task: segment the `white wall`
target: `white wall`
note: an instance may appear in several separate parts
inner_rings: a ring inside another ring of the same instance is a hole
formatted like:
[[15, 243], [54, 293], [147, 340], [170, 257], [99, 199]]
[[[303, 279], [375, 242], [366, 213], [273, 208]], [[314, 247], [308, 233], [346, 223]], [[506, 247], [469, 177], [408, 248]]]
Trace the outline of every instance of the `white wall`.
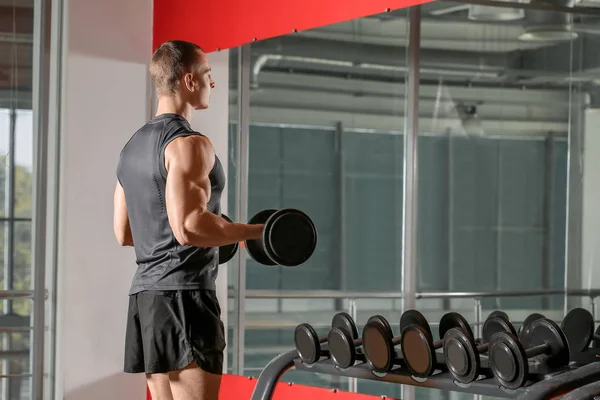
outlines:
[[57, 275], [57, 343], [56, 398], [72, 400], [145, 399], [145, 384], [143, 375], [127, 375], [122, 372], [128, 292], [135, 266], [134, 250], [117, 246], [112, 229], [112, 197], [116, 179], [115, 172], [120, 150], [131, 135], [148, 120], [150, 108], [147, 64], [151, 57], [152, 19], [152, 0], [78, 0], [65, 2], [66, 33], [64, 46], [63, 116], [61, 135], [61, 153], [59, 203], [59, 233]]
[[[195, 112], [192, 118], [191, 125], [193, 129], [209, 137], [215, 149], [217, 155], [222, 163], [226, 176], [228, 172], [228, 115], [229, 85], [229, 51], [222, 51], [208, 54], [208, 58], [212, 68], [212, 77], [215, 82], [216, 86], [211, 93], [211, 98], [210, 107], [206, 110]], [[220, 265], [217, 283], [217, 294], [220, 304], [222, 312], [222, 319], [225, 326], [225, 333], [227, 336], [227, 265]], [[227, 213], [227, 190], [225, 190], [221, 201], [222, 212]], [[225, 355], [224, 360], [224, 372], [227, 372], [227, 358]]]
[[583, 170], [582, 233], [581, 289], [593, 289], [600, 288], [600, 248], [598, 244], [600, 236], [600, 180], [598, 176], [599, 167], [598, 160], [600, 153], [600, 135], [598, 135], [598, 126], [600, 126], [600, 109], [590, 109], [585, 111], [585, 124], [583, 132], [583, 161], [582, 166]]

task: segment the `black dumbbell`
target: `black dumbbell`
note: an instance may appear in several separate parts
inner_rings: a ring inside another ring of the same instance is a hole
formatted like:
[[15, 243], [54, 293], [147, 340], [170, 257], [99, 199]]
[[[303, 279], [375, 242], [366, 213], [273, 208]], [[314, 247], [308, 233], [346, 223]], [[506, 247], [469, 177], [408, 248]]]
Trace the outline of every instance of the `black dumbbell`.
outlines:
[[[449, 312], [442, 317], [439, 324], [439, 332], [440, 340], [434, 342], [429, 325], [422, 315], [417, 317], [422, 321], [415, 323], [411, 323], [403, 327], [400, 342], [404, 362], [413, 376], [424, 378], [430, 376], [433, 372], [437, 363], [436, 350], [443, 347], [445, 341], [444, 337], [447, 331], [457, 327], [466, 332], [470, 337], [474, 337], [471, 328], [466, 319], [456, 312]], [[415, 314], [414, 310], [409, 310], [410, 318], [413, 319]]]
[[305, 262], [312, 256], [317, 244], [317, 230], [311, 219], [304, 212], [294, 209], [283, 209], [279, 210], [267, 209], [256, 214], [249, 220], [249, 224], [265, 224], [261, 239], [245, 241], [247, 251], [256, 262], [265, 265], [297, 266]]
[[400, 342], [400, 337], [395, 338], [390, 324], [384, 317], [377, 315], [370, 318], [363, 328], [362, 337], [363, 352], [370, 369], [379, 373], [385, 373], [391, 371], [392, 367], [401, 363], [395, 348]]
[[[363, 345], [363, 339], [358, 337], [358, 332], [355, 324], [352, 319], [348, 318], [345, 321], [347, 328], [341, 328], [340, 325], [332, 327], [328, 335], [328, 345], [331, 359], [336, 366], [343, 369], [349, 368], [355, 364], [357, 360], [361, 361], [365, 361], [364, 349], [357, 349]], [[375, 316], [370, 318], [367, 322], [368, 325], [373, 321], [379, 321], [384, 318], [380, 316]]]
[[[237, 252], [240, 244], [236, 242], [236, 243], [231, 244], [218, 247], [219, 255], [219, 264], [223, 264], [231, 260]], [[226, 215], [221, 213], [221, 217], [230, 223], [233, 221]]]
[[500, 332], [493, 335], [490, 341], [488, 353], [490, 368], [497, 382], [504, 387], [510, 389], [517, 389], [525, 383], [529, 374], [529, 359], [533, 357], [535, 362], [553, 369], [557, 369], [568, 365], [570, 360], [569, 344], [561, 328], [554, 322], [546, 318], [541, 318], [532, 322], [524, 334], [523, 340], [529, 345], [525, 348], [515, 334]]
[[518, 337], [520, 341], [521, 341], [523, 345], [527, 345], [523, 342], [523, 338], [528, 336], [528, 332], [533, 322], [539, 319], [545, 318], [545, 316], [541, 314], [537, 313], [532, 313], [527, 317], [521, 325], [518, 330]]
[[[318, 336], [315, 329], [309, 323], [302, 323], [295, 328], [294, 339], [296, 349], [303, 362], [307, 364], [312, 364], [317, 362], [322, 356], [329, 356], [330, 352], [323, 349], [321, 345], [327, 344], [328, 336]], [[355, 325], [350, 315], [344, 312], [339, 312], [333, 318], [331, 324], [332, 328], [338, 328], [345, 331], [350, 336], [354, 338], [359, 337]]]
[[593, 339], [595, 343], [600, 340], [600, 336], [598, 332], [594, 332], [594, 328], [595, 324], [593, 315], [587, 310], [583, 308], [575, 308], [567, 313], [560, 325], [568, 341], [570, 350], [574, 353], [587, 351]]
[[482, 336], [477, 344], [475, 339], [461, 328], [453, 328], [447, 331], [444, 337], [444, 353], [446, 366], [451, 374], [458, 382], [466, 384], [475, 381], [480, 373], [481, 365], [480, 355], [487, 352], [491, 338], [496, 332], [509, 332], [516, 336], [516, 331], [514, 327], [503, 313], [493, 313], [484, 322]]

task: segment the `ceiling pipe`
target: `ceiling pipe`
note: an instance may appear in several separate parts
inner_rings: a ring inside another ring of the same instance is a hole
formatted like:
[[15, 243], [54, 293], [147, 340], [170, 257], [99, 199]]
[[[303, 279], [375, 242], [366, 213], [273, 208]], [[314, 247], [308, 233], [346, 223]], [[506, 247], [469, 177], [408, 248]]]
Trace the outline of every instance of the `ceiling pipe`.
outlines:
[[[278, 54], [261, 54], [255, 61], [252, 68], [251, 85], [252, 88], [258, 88], [259, 84], [258, 80], [261, 70], [270, 63], [281, 64], [289, 63], [298, 65], [300, 64], [309, 65], [316, 69], [319, 66], [324, 66], [329, 70], [339, 70], [345, 73], [355, 73], [364, 74], [370, 72], [386, 72], [399, 75], [408, 72], [408, 66], [397, 66], [367, 63], [360, 63], [356, 64], [349, 61], [341, 61], [308, 57], [286, 56]], [[420, 68], [420, 74], [425, 75], [463, 77], [471, 81], [483, 79], [498, 79], [501, 75], [501, 71], [483, 71], [472, 68], [468, 69], [429, 68], [425, 66]]]
[[[252, 68], [252, 83], [255, 88], [258, 84], [258, 77], [262, 69], [269, 63], [278, 63], [282, 65], [289, 65], [291, 69], [296, 64], [305, 64], [313, 68], [318, 65], [324, 66], [329, 70], [338, 70], [342, 72], [354, 72], [385, 71], [401, 73], [407, 71], [406, 48], [398, 46], [366, 45], [354, 42], [347, 42], [292, 36], [285, 36], [257, 43], [253, 45], [254, 60]], [[465, 51], [443, 51], [423, 48], [421, 52], [421, 72], [427, 74], [453, 76], [463, 76], [472, 80], [486, 78], [492, 79], [499, 77], [504, 70], [518, 67], [518, 54], [514, 53], [504, 54], [493, 53], [477, 54]]]

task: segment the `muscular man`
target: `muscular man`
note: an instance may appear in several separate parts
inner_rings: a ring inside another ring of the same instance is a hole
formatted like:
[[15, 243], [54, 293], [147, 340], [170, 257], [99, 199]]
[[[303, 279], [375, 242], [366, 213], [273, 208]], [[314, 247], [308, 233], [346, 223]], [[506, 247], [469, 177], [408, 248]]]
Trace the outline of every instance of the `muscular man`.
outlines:
[[150, 71], [159, 98], [157, 114], [134, 134], [122, 150], [117, 169], [117, 182], [114, 194], [114, 231], [120, 246], [134, 246], [138, 266], [129, 293], [129, 307], [125, 345], [124, 371], [130, 373], [145, 373], [153, 400], [217, 400], [225, 347], [225, 334], [215, 290], [215, 283], [218, 267], [218, 246], [261, 237], [263, 226], [229, 223], [220, 216], [220, 200], [226, 177], [209, 138], [192, 130], [189, 123], [193, 110], [207, 109], [211, 91], [214, 86], [207, 57], [200, 47], [184, 41], [171, 41], [163, 44], [156, 50], [151, 60]]

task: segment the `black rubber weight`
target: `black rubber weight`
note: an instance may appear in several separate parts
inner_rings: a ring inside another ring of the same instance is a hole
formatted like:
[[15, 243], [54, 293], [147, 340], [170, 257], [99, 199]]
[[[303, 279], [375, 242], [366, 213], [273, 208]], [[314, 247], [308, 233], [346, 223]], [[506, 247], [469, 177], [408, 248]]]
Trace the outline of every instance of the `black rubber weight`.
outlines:
[[334, 327], [329, 331], [328, 338], [328, 343], [330, 352], [330, 356], [334, 363], [334, 364], [343, 369], [349, 368], [356, 363], [356, 348], [354, 344], [354, 340], [345, 329]]
[[531, 325], [536, 320], [544, 318], [544, 315], [537, 313], [533, 313], [528, 316], [520, 327], [518, 331], [518, 336], [521, 343], [524, 347], [529, 347], [528, 343], [524, 342], [524, 338], [528, 336]]
[[[246, 240], [246, 248], [250, 256], [259, 264], [272, 266], [277, 264], [268, 256], [266, 252], [263, 244], [263, 240]], [[271, 216], [277, 212], [277, 210], [272, 209], [268, 209], [260, 212], [256, 214], [249, 220], [248, 224], [265, 224], [269, 218]], [[264, 239], [264, 232], [263, 237]]]
[[567, 314], [561, 323], [561, 327], [568, 341], [570, 350], [574, 352], [583, 352], [589, 347], [594, 335], [594, 319], [592, 314], [588, 310], [581, 308], [576, 308], [567, 313]]
[[296, 266], [304, 263], [310, 258], [316, 249], [317, 241], [317, 231], [311, 219], [304, 213], [295, 209], [283, 209], [272, 214], [266, 222], [263, 238], [265, 252], [272, 261], [281, 266]]
[[418, 311], [414, 309], [404, 311], [400, 319], [400, 332], [403, 332], [404, 328], [405, 328], [411, 325], [417, 325], [423, 327], [430, 337], [433, 338], [432, 332], [429, 324], [427, 320], [423, 315], [423, 314]]
[[[539, 363], [554, 369], [568, 365], [570, 360], [570, 353], [567, 339], [559, 325], [548, 319], [545, 318], [534, 321], [531, 325], [529, 335], [526, 340], [530, 348], [537, 346], [544, 345], [548, 346], [548, 350], [538, 355], [534, 356], [534, 360]], [[525, 348], [526, 353], [529, 348]]]
[[500, 332], [493, 335], [490, 342], [488, 354], [490, 368], [497, 382], [502, 386], [509, 389], [516, 389], [522, 386], [526, 382], [529, 372], [529, 367], [526, 354], [516, 335], [505, 332]]
[[444, 337], [447, 331], [453, 328], [457, 327], [461, 329], [468, 335], [474, 339], [474, 336], [471, 328], [468, 322], [461, 314], [454, 312], [449, 312], [443, 315], [439, 323], [439, 335], [440, 339]]
[[332, 322], [332, 328], [337, 328], [343, 330], [353, 339], [358, 339], [358, 331], [355, 323], [351, 316], [347, 313], [343, 312], [339, 312], [333, 317]]
[[389, 331], [384, 325], [377, 321], [371, 321], [366, 324], [362, 332], [363, 348], [367, 361], [372, 370], [382, 373], [388, 372], [392, 369], [395, 357], [395, 350], [393, 344], [393, 339]]
[[295, 346], [302, 360], [306, 363], [311, 364], [316, 362], [319, 360], [321, 353], [321, 348], [320, 343], [321, 341], [313, 327], [308, 324], [301, 324], [296, 327], [294, 336]]
[[466, 384], [474, 381], [478, 377], [481, 363], [478, 351], [475, 343], [473, 337], [460, 328], [452, 328], [446, 332], [444, 339], [444, 354], [447, 366], [450, 372], [457, 381]]
[[390, 337], [393, 337], [393, 333], [392, 328], [389, 322], [388, 322], [386, 318], [380, 315], [373, 315], [375, 316], [371, 316], [368, 320], [367, 323], [377, 323], [381, 325], [389, 334]]
[[[228, 245], [218, 247], [219, 253], [219, 264], [223, 264], [231, 260], [237, 252], [239, 247], [239, 243], [235, 243]], [[227, 215], [223, 214], [220, 216], [227, 221], [231, 223], [232, 221]]]

